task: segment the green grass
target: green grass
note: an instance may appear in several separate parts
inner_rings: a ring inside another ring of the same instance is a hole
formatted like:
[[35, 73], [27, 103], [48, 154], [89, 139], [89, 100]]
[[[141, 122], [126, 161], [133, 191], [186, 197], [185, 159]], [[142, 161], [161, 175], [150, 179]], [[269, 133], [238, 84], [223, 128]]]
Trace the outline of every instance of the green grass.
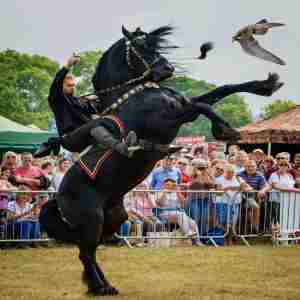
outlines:
[[[148, 299], [180, 300], [191, 299], [215, 300], [259, 299], [300, 299], [300, 248], [274, 248], [267, 246], [257, 246], [249, 248], [242, 246], [217, 248], [207, 247], [199, 249], [189, 247], [183, 248], [153, 249], [104, 248], [97, 253], [98, 260], [110, 281], [120, 290], [120, 295], [114, 298], [119, 300]], [[41, 299], [95, 299], [85, 294], [86, 288], [81, 281], [81, 266], [77, 258], [78, 252], [76, 248], [65, 248], [59, 247], [50, 249], [0, 250], [0, 299], [28, 299], [32, 300]]]

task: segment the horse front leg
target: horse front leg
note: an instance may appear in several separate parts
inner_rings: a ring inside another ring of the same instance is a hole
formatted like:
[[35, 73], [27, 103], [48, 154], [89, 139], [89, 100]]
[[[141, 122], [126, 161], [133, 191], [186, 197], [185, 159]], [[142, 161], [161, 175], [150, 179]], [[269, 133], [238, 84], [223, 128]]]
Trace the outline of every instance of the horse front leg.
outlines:
[[232, 94], [241, 92], [245, 92], [263, 96], [270, 96], [285, 84], [279, 81], [279, 76], [275, 73], [270, 73], [266, 80], [256, 81], [252, 81], [240, 84], [225, 85], [217, 88], [211, 92], [200, 96], [192, 97], [190, 99], [192, 103], [203, 103], [213, 105], [224, 98]]

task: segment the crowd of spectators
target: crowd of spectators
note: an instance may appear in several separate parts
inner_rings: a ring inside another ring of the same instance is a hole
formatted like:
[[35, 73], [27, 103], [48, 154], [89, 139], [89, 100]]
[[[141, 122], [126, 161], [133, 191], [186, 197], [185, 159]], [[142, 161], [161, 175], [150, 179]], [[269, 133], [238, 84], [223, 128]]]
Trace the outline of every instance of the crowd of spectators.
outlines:
[[[208, 153], [204, 147], [183, 148], [178, 152], [158, 162], [148, 178], [125, 197], [124, 205], [130, 219], [122, 226], [123, 234], [130, 234], [136, 224], [142, 224], [141, 233], [147, 237], [147, 232], [160, 231], [167, 224], [172, 224], [180, 229], [184, 235], [190, 238], [194, 246], [201, 246], [206, 241], [203, 237], [216, 234], [223, 235], [228, 229], [235, 231], [238, 227], [246, 233], [256, 234], [266, 231], [279, 222], [279, 192], [300, 192], [300, 153], [296, 154], [292, 162], [288, 152], [277, 153], [275, 157], [266, 155], [262, 149], [256, 149], [249, 153], [241, 149], [236, 145], [231, 145], [228, 150], [228, 154], [217, 152]], [[38, 215], [42, 205], [51, 198], [53, 193], [58, 190], [64, 175], [72, 164], [72, 159], [61, 156], [42, 159], [34, 159], [31, 153], [27, 152], [19, 154], [9, 151], [4, 154], [0, 167], [0, 239], [6, 238], [19, 240], [38, 239], [43, 235], [43, 230], [38, 223]]]

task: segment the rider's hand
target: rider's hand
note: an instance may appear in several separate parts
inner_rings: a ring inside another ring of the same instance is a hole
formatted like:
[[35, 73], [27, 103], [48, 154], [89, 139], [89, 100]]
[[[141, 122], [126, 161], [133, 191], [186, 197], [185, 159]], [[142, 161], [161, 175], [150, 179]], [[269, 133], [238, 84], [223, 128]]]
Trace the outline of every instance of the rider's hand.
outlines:
[[70, 68], [75, 65], [79, 63], [80, 61], [80, 56], [78, 55], [74, 55], [74, 54], [67, 60], [66, 67], [69, 68]]

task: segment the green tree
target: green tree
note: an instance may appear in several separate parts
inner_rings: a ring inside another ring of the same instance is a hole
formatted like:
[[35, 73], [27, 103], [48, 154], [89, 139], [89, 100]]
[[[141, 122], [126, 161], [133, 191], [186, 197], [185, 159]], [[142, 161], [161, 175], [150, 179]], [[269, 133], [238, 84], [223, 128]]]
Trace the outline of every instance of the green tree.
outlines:
[[[245, 102], [244, 97], [235, 94], [227, 97], [222, 101], [214, 106], [216, 112], [226, 120], [233, 127], [237, 128], [246, 125], [252, 121], [252, 115], [248, 104]], [[215, 86], [204, 81], [200, 81], [183, 76], [173, 78], [165, 83], [166, 85], [175, 89], [181, 93], [186, 96], [195, 96], [207, 93], [215, 88]], [[195, 122], [184, 125], [180, 130], [179, 135], [183, 136], [202, 135], [206, 136], [208, 139], [212, 139], [211, 130], [211, 124], [209, 120], [202, 116], [200, 116]]]
[[72, 71], [74, 75], [78, 77], [79, 81], [76, 88], [78, 96], [79, 95], [80, 95], [93, 92], [92, 79], [97, 64], [102, 55], [102, 51], [100, 50], [95, 50], [93, 51], [87, 51], [80, 53], [80, 63], [74, 67]]
[[276, 100], [271, 103], [267, 105], [263, 108], [263, 115], [264, 119], [269, 119], [274, 117], [295, 107], [297, 104], [294, 102], [290, 100]]
[[6, 117], [26, 125], [34, 124], [41, 128], [47, 128], [51, 115], [48, 109], [47, 99], [50, 85], [54, 75], [58, 68], [58, 63], [44, 56], [24, 54], [8, 49], [0, 53], [0, 114]]

